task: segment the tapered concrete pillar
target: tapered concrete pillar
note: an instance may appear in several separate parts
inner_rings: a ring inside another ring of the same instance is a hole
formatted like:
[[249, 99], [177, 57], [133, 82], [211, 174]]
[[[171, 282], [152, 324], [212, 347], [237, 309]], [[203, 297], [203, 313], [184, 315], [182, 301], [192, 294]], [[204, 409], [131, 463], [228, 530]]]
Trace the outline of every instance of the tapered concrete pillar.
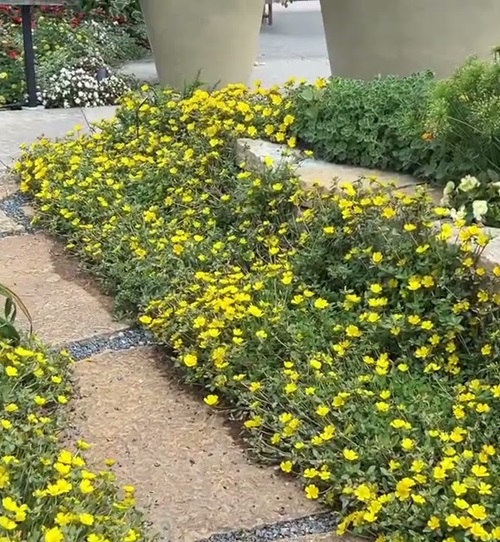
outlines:
[[333, 75], [365, 79], [380, 75], [407, 75], [417, 71], [432, 70], [440, 77], [447, 77], [472, 54], [487, 58], [494, 47], [500, 44], [499, 22], [500, 18], [500, 2], [496, 0], [321, 0], [322, 11], [332, 71]]
[[264, 0], [140, 0], [160, 81], [164, 86], [171, 86], [180, 90], [198, 78], [207, 86], [223, 86], [230, 83], [248, 83], [258, 51], [259, 36]]

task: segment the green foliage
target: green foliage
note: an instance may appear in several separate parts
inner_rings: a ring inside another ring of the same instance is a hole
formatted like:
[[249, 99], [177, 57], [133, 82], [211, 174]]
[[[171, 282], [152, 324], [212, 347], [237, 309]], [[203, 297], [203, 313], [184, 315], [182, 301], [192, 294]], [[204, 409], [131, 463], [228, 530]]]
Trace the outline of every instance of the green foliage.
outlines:
[[[144, 56], [146, 49], [141, 44], [144, 40], [138, 38], [129, 31], [131, 23], [117, 23], [112, 16], [90, 15], [81, 19], [75, 19], [71, 13], [63, 12], [63, 15], [55, 16], [51, 14], [38, 13], [36, 19], [36, 31], [34, 35], [34, 45], [36, 50], [38, 83], [42, 91], [51, 96], [58, 93], [58, 86], [65, 87], [64, 83], [60, 85], [54, 84], [62, 79], [58, 76], [64, 68], [71, 69], [87, 62], [89, 56], [105, 66], [116, 67], [125, 61]], [[0, 21], [0, 104], [23, 102], [24, 80], [22, 32], [19, 24]], [[61, 104], [73, 102], [77, 95], [73, 90], [71, 100], [61, 100]], [[95, 70], [90, 70], [87, 75], [95, 80]], [[122, 81], [115, 87], [124, 87]], [[50, 104], [54, 105], [54, 100], [49, 100]]]
[[432, 156], [429, 143], [422, 140], [422, 123], [435, 81], [430, 74], [418, 74], [407, 78], [391, 77], [369, 81], [333, 78], [324, 85], [309, 85], [299, 87], [294, 94], [296, 120], [294, 127], [298, 140], [313, 150], [318, 157], [330, 161], [375, 168], [402, 170], [421, 173], [425, 176], [432, 164]]
[[0, 312], [0, 339], [4, 341], [11, 342], [17, 345], [20, 341], [20, 335], [15, 325], [18, 307], [24, 314], [29, 322], [29, 332], [32, 333], [32, 322], [31, 317], [27, 308], [19, 296], [10, 289], [0, 283], [0, 299], [4, 299], [4, 303], [3, 314]]
[[17, 43], [13, 40], [12, 33], [7, 25], [3, 25], [0, 20], [0, 108], [3, 104], [16, 102], [22, 94], [24, 89], [24, 73], [22, 57]]
[[82, 0], [81, 6], [85, 13], [96, 13], [96, 11], [102, 11], [108, 17], [122, 24], [127, 32], [140, 44], [145, 47], [149, 46], [147, 34], [144, 21], [141, 10], [139, 0]]
[[487, 171], [500, 172], [500, 64], [496, 58], [490, 61], [470, 59], [449, 79], [435, 81], [430, 74], [419, 74], [409, 77], [391, 77], [366, 81], [333, 78], [325, 85], [303, 85], [294, 95], [296, 120], [295, 129], [299, 142], [313, 150], [320, 157], [330, 161], [374, 168], [390, 169], [415, 175], [426, 180], [443, 185], [450, 181], [456, 182], [466, 175], [475, 175], [483, 182], [487, 182], [490, 176]]
[[478, 175], [491, 170], [500, 174], [500, 64], [498, 60], [486, 61], [473, 58], [468, 61], [450, 78], [439, 82], [436, 86], [426, 121], [426, 129], [447, 148], [452, 156], [452, 162], [448, 167], [447, 180], [457, 180], [467, 174]]
[[488, 273], [478, 260], [489, 239], [481, 227], [446, 221], [447, 209], [433, 208], [424, 192], [411, 196], [384, 186], [343, 183], [331, 195], [303, 190], [290, 170], [271, 166], [255, 173], [235, 164], [234, 137], [272, 135], [275, 141], [288, 140], [293, 102], [276, 90], [249, 90], [236, 86], [212, 93], [199, 89], [181, 96], [169, 90], [126, 97], [114, 123], [102, 123], [100, 132], [57, 142], [41, 141], [29, 150], [17, 166], [24, 191], [30, 192], [41, 207], [41, 224], [67, 237], [69, 246], [117, 293], [120, 304], [140, 310], [140, 319], [176, 357], [174, 362], [187, 381], [206, 388], [205, 403], [214, 406], [225, 400], [242, 419], [255, 455], [302, 479], [308, 499], [319, 499], [340, 511], [340, 531], [379, 537], [379, 542], [431, 542], [499, 539], [500, 535], [500, 495], [495, 485], [500, 472], [500, 436], [495, 422], [500, 414], [499, 267]]

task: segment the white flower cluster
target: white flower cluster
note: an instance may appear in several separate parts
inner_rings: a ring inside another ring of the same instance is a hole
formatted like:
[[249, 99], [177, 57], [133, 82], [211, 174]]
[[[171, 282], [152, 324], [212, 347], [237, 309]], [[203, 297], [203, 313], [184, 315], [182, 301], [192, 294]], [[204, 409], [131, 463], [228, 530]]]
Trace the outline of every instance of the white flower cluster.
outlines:
[[[43, 104], [47, 107], [60, 107], [64, 108], [77, 107], [92, 107], [115, 104], [118, 98], [130, 90], [124, 79], [111, 73], [109, 67], [100, 65], [99, 59], [89, 58], [72, 67], [64, 67], [56, 74], [50, 77], [43, 91]], [[108, 75], [101, 80], [98, 79], [98, 65]]]
[[[481, 187], [481, 183], [475, 176], [467, 175], [461, 179], [460, 183], [456, 186], [454, 182], [448, 182], [444, 189], [443, 194], [442, 204], [446, 205], [450, 205], [453, 198], [456, 194], [463, 193], [468, 193], [476, 189]], [[482, 223], [484, 218], [487, 214], [489, 209], [489, 205], [487, 200], [474, 198], [469, 203], [473, 217], [477, 222]], [[451, 217], [455, 219], [460, 219], [465, 217], [467, 213], [467, 206], [464, 204], [457, 209], [452, 209]], [[491, 183], [492, 186], [498, 189], [500, 187], [500, 183]]]

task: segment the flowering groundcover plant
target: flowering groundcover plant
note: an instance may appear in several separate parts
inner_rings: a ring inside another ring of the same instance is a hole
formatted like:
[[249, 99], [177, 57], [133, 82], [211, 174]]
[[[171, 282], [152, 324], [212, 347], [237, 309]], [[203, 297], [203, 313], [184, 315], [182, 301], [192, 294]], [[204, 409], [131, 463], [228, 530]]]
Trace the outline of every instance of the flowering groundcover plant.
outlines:
[[[126, 25], [104, 18], [100, 11], [74, 15], [70, 10], [38, 10], [35, 17], [34, 40], [36, 53], [38, 82], [41, 88], [40, 101], [48, 107], [63, 107], [94, 106], [115, 104], [118, 96], [129, 90], [129, 81], [124, 77], [111, 73], [111, 67], [119, 65], [126, 60], [142, 56], [146, 49], [126, 32]], [[18, 10], [11, 8], [2, 10], [0, 5], [0, 106], [8, 104], [21, 104], [24, 98], [25, 86], [24, 79], [22, 33], [17, 14]], [[98, 81], [99, 69], [104, 70], [110, 75], [104, 81]]]
[[[135, 511], [134, 487], [126, 486], [122, 492], [115, 485], [115, 477], [111, 470], [95, 471], [86, 464], [85, 451], [90, 445], [81, 439], [73, 449], [62, 447], [59, 437], [66, 426], [63, 405], [67, 404], [71, 395], [70, 375], [71, 361], [66, 353], [56, 356], [47, 352], [39, 343], [24, 340], [18, 345], [0, 340], [0, 542], [27, 540], [50, 542], [78, 541], [93, 542], [133, 542], [145, 539], [142, 517]], [[108, 467], [112, 466], [113, 460], [107, 460]]]
[[215, 408], [229, 408], [244, 421], [245, 434], [258, 458], [300, 478], [308, 499], [319, 499], [340, 511], [339, 530], [377, 537], [378, 542], [500, 540], [499, 437], [496, 421], [500, 413], [498, 267], [490, 272], [478, 260], [489, 239], [480, 226], [448, 221], [448, 209], [433, 207], [424, 191], [413, 196], [371, 183], [345, 183], [331, 194], [303, 190], [292, 172], [276, 166], [258, 174], [235, 162], [234, 137], [265, 137], [294, 146], [292, 103], [285, 91], [235, 86], [211, 93], [199, 89], [180, 96], [169, 90], [126, 97], [115, 121], [101, 124], [101, 131], [56, 142], [42, 140], [27, 150], [16, 167], [22, 178], [22, 188], [38, 202], [40, 224], [66, 237], [69, 245], [115, 293], [120, 310], [139, 310], [139, 320], [153, 331], [159, 343], [176, 350], [175, 364], [188, 382], [206, 388], [205, 402]]
[[[293, 113], [297, 120], [293, 129], [300, 144], [314, 151], [317, 156], [333, 162], [403, 172], [444, 187], [450, 182], [458, 184], [463, 177], [471, 175], [479, 179], [486, 194], [478, 200], [491, 200], [496, 189], [488, 189], [486, 184], [498, 182], [500, 175], [500, 58], [497, 50], [491, 60], [469, 58], [451, 77], [437, 81], [432, 73], [420, 73], [405, 77], [392, 76], [365, 81], [332, 77], [326, 83], [301, 85], [295, 92]], [[484, 217], [488, 225], [495, 225], [497, 211], [490, 210]]]

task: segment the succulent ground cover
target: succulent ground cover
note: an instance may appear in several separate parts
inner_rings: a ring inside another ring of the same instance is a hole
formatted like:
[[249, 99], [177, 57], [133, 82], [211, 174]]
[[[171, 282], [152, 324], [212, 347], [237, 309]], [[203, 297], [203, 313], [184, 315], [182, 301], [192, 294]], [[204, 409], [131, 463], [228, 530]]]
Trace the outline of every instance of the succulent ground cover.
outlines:
[[188, 383], [206, 388], [205, 402], [214, 408], [227, 409], [240, 419], [255, 456], [301, 479], [307, 499], [320, 499], [341, 512], [339, 530], [377, 537], [378, 542], [500, 540], [499, 435], [496, 422], [500, 408], [498, 268], [486, 270], [478, 259], [489, 240], [482, 229], [459, 218], [451, 222], [448, 208], [434, 208], [424, 191], [411, 195], [377, 183], [343, 183], [331, 194], [303, 190], [293, 172], [267, 159], [268, 170], [258, 173], [235, 161], [234, 140], [238, 137], [261, 137], [295, 146], [293, 100], [287, 90], [233, 86], [211, 93], [197, 88], [181, 96], [169, 90], [126, 96], [116, 118], [88, 136], [77, 134], [57, 142], [43, 140], [27, 149], [17, 165], [23, 188], [38, 204], [40, 225], [67, 238], [67, 245], [115, 294], [118, 310], [136, 313], [140, 322], [152, 330], [159, 343], [175, 352], [174, 362]]
[[90, 444], [83, 440], [65, 445], [61, 437], [66, 427], [66, 406], [71, 399], [71, 359], [65, 352], [55, 356], [34, 340], [13, 341], [9, 338], [0, 340], [0, 542], [29, 541], [60, 542], [66, 541], [105, 542], [133, 542], [146, 539], [142, 517], [135, 509], [134, 489], [131, 485], [119, 490], [111, 467], [114, 462], [110, 458], [100, 471], [87, 463], [85, 455]]

